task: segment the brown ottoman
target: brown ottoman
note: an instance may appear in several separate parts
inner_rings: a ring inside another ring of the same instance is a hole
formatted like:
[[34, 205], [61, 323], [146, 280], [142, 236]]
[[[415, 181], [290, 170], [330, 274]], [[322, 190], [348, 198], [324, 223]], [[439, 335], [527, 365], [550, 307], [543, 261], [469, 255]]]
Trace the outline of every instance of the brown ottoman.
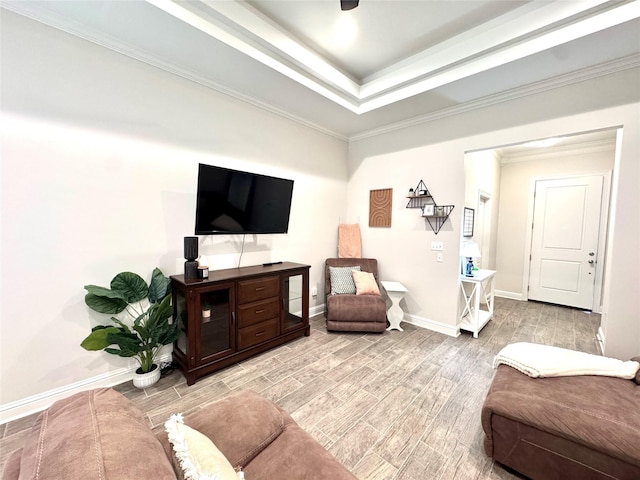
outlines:
[[532, 479], [615, 479], [640, 480], [640, 386], [632, 380], [601, 376], [575, 376], [548, 378], [532, 378], [506, 365], [499, 365], [483, 406], [481, 419], [485, 437], [484, 445], [486, 453], [502, 464]]

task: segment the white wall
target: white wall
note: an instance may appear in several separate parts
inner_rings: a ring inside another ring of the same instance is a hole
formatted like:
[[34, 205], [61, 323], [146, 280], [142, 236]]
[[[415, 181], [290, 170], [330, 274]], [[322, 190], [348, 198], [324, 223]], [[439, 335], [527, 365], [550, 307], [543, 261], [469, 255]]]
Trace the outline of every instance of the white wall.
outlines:
[[[321, 133], [12, 13], [2, 12], [2, 143], [1, 186], [2, 214], [0, 360], [0, 412], [11, 410], [97, 381], [108, 383], [133, 364], [102, 352], [86, 352], [78, 345], [98, 319], [84, 304], [84, 284], [107, 285], [115, 274], [123, 270], [136, 271], [148, 280], [153, 267], [158, 266], [167, 274], [182, 273], [184, 236], [193, 235], [198, 161], [289, 178], [295, 180], [289, 234], [246, 237], [242, 266], [278, 260], [311, 264], [310, 286], [321, 286], [324, 259], [335, 254], [338, 218], [346, 215], [347, 185], [347, 143]], [[207, 255], [212, 269], [237, 266], [242, 236], [201, 237], [201, 252]], [[324, 301], [321, 294], [310, 302], [312, 308]]]
[[[408, 319], [455, 334], [459, 297], [457, 267], [461, 207], [465, 204], [464, 152], [524, 142], [530, 140], [623, 125], [625, 133], [615, 171], [612, 196], [618, 199], [611, 211], [612, 228], [608, 243], [607, 277], [610, 288], [605, 292], [608, 317], [606, 354], [623, 359], [640, 352], [640, 324], [637, 313], [640, 309], [638, 273], [640, 262], [637, 241], [640, 236], [639, 166], [640, 78], [638, 69], [633, 69], [456, 115], [353, 141], [350, 145], [349, 213], [359, 213], [363, 219], [368, 208], [368, 189], [385, 187], [394, 189], [393, 221], [390, 229], [364, 229], [363, 240], [367, 254], [378, 258], [383, 278], [401, 281], [409, 290], [404, 306]], [[437, 236], [421, 222], [414, 210], [404, 208], [402, 197], [409, 186], [414, 185], [421, 177], [440, 203], [456, 204], [452, 220]], [[437, 263], [435, 253], [430, 250], [430, 242], [436, 239], [444, 242], [444, 263]]]
[[[441, 300], [454, 298], [458, 289], [457, 280], [459, 229], [464, 193], [463, 151], [457, 152], [458, 161], [449, 161], [449, 144], [439, 144], [387, 153], [368, 155], [364, 150], [370, 142], [360, 141], [351, 144], [351, 161], [348, 203], [350, 217], [360, 217], [363, 242], [363, 255], [378, 258], [381, 279], [399, 281], [409, 290], [401, 304], [415, 323], [444, 333], [455, 334], [455, 321], [457, 305]], [[406, 208], [408, 190], [417, 186], [422, 179], [438, 205], [456, 205], [452, 213], [437, 235], [421, 215], [421, 210], [416, 208]], [[369, 200], [369, 191], [377, 188], [393, 188], [391, 228], [368, 228]], [[444, 243], [443, 262], [436, 262], [437, 251], [431, 251], [431, 243], [434, 239]]]

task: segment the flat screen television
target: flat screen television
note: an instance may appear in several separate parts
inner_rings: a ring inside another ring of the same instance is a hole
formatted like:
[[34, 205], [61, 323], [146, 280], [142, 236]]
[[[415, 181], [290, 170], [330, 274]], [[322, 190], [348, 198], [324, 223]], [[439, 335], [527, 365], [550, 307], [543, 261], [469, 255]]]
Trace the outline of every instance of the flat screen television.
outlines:
[[199, 164], [195, 230], [195, 235], [224, 234], [268, 234], [287, 233], [288, 229], [293, 188], [293, 180], [279, 178], [203, 164]]

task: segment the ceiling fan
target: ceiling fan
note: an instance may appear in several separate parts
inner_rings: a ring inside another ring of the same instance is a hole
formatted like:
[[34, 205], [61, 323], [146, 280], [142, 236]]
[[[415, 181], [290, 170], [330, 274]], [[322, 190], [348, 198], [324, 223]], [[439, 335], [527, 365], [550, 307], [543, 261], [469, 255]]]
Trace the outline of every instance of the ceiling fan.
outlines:
[[357, 7], [359, 3], [359, 0], [340, 0], [341, 10], [344, 11], [351, 10]]

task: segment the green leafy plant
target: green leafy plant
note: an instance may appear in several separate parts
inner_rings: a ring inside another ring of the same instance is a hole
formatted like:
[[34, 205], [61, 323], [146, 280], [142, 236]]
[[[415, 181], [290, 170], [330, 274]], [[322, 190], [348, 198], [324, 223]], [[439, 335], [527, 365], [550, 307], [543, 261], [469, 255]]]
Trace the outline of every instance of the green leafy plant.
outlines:
[[173, 343], [180, 334], [179, 321], [171, 321], [172, 313], [170, 289], [170, 281], [159, 269], [154, 268], [149, 286], [138, 274], [130, 272], [121, 272], [113, 278], [109, 288], [89, 284], [84, 287], [87, 291], [85, 302], [88, 307], [99, 313], [115, 315], [124, 312], [133, 320], [130, 325], [115, 316], [110, 317], [114, 325], [99, 325], [93, 328], [91, 333], [82, 341], [81, 346], [90, 351], [104, 350], [105, 352], [123, 357], [135, 357], [140, 364], [139, 373], [147, 373], [153, 369], [155, 356], [163, 346]]

